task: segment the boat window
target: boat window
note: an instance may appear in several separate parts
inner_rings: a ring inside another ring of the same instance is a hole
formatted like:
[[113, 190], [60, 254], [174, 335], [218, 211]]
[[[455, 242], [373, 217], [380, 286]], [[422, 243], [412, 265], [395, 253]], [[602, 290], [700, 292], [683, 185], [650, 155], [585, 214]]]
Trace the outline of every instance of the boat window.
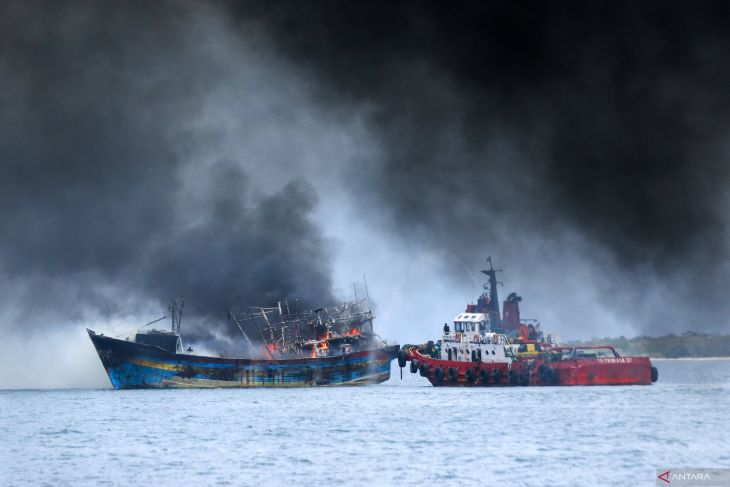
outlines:
[[605, 347], [607, 348], [581, 349], [576, 349], [576, 356], [583, 358], [614, 358], [615, 354], [611, 348]]

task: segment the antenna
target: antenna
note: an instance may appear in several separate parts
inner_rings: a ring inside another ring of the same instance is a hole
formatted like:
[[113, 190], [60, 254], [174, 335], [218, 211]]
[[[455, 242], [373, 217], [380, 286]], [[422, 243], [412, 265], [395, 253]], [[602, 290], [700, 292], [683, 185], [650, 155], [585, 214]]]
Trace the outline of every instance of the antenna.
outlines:
[[[458, 260], [458, 261], [471, 279], [472, 283], [472, 286], [476, 286], [478, 286], [477, 280], [472, 272], [460, 258], [456, 255], [453, 256]], [[473, 287], [472, 288], [472, 294], [474, 290], [474, 288]]]

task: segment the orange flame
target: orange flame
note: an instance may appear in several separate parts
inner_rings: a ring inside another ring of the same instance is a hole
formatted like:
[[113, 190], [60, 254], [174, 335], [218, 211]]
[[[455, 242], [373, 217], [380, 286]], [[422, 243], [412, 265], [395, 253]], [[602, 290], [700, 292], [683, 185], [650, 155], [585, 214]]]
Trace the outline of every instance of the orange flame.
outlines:
[[344, 332], [344, 336], [350, 337], [353, 336], [357, 336], [361, 335], [361, 330], [357, 328], [353, 327], [351, 330], [345, 333]]
[[334, 337], [334, 335], [331, 331], [327, 331], [326, 333], [319, 338], [319, 340], [326, 340], [330, 339]]
[[321, 342], [312, 346], [312, 350], [310, 354], [310, 358], [315, 358], [318, 356], [319, 352], [327, 350], [329, 347], [328, 343], [325, 341], [326, 342]]

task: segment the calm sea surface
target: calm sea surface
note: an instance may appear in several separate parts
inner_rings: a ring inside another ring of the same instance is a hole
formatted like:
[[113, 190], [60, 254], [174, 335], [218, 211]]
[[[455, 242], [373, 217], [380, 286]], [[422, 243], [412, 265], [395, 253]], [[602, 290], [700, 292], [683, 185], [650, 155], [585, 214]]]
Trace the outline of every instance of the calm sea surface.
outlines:
[[403, 382], [395, 365], [391, 381], [378, 386], [357, 388], [320, 388], [285, 390], [200, 390], [132, 391], [92, 390], [0, 391], [0, 485], [405, 485], [651, 485], [655, 485], [656, 467], [730, 467], [730, 360], [706, 361], [656, 361], [661, 378], [654, 386], [546, 388], [432, 388], [425, 380], [404, 370]]

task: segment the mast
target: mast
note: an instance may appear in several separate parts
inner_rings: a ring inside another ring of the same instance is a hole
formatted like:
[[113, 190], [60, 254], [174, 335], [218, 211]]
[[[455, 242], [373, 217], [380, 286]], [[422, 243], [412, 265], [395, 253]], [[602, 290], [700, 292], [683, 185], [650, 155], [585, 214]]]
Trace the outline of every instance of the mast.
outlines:
[[172, 323], [171, 331], [177, 335], [180, 335], [182, 311], [184, 307], [184, 298], [181, 296], [173, 301], [168, 307], [169, 312], [171, 317]]
[[[484, 274], [487, 275], [489, 279], [488, 286], [490, 301], [488, 307], [488, 313], [490, 317], [490, 322], [492, 327], [501, 328], [501, 321], [498, 297], [497, 288], [498, 282], [496, 276], [496, 272], [501, 272], [501, 270], [496, 270], [493, 268], [491, 255], [487, 259], [490, 268], [480, 271]], [[487, 290], [487, 284], [483, 287]]]
[[253, 344], [245, 332], [237, 317], [236, 316], [233, 312], [229, 310], [229, 316], [234, 322], [238, 327], [241, 332], [251, 348], [253, 350], [254, 347]]
[[[248, 310], [250, 318], [253, 322], [265, 346], [265, 348], [269, 355], [272, 360], [274, 359], [273, 355], [271, 351], [268, 346], [268, 343], [259, 327], [254, 315], [250, 309]], [[268, 324], [268, 319], [262, 307], [262, 313]], [[273, 333], [272, 336], [273, 339]]]
[[363, 274], [363, 279], [365, 287], [366, 297], [365, 299], [367, 304], [367, 313], [369, 317], [368, 321], [370, 325], [370, 333], [374, 334], [374, 328], [373, 321], [372, 312], [370, 308], [368, 287], [365, 274], [364, 276]]

